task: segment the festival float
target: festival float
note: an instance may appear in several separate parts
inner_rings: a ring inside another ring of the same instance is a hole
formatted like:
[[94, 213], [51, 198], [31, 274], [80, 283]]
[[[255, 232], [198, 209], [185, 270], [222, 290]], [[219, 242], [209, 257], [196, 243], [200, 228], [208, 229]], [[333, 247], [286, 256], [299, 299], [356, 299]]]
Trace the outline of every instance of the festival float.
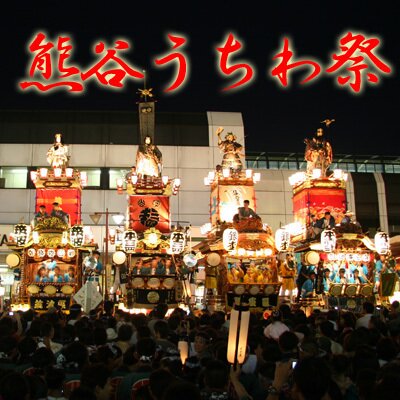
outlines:
[[7, 265], [19, 272], [19, 279], [14, 283], [13, 291], [12, 308], [17, 309], [27, 309], [31, 308], [37, 311], [45, 311], [53, 307], [64, 311], [69, 309], [75, 295], [82, 286], [82, 271], [81, 267], [83, 256], [95, 248], [90, 228], [84, 227], [81, 223], [81, 194], [87, 180], [86, 174], [68, 166], [69, 157], [68, 146], [63, 144], [61, 134], [56, 134], [54, 143], [47, 153], [47, 160], [52, 168], [40, 168], [36, 171], [31, 171], [30, 177], [36, 189], [35, 209], [36, 213], [30, 224], [20, 223], [16, 224], [10, 238], [8, 247], [14, 251], [7, 256]]
[[[333, 157], [331, 144], [325, 139], [323, 129], [319, 128], [312, 139], [306, 139], [305, 159], [307, 163], [307, 170], [297, 172], [289, 178], [293, 193], [293, 204], [294, 222], [281, 228], [290, 237], [290, 249], [297, 254], [300, 261], [313, 269], [317, 275], [314, 293], [303, 301], [326, 307], [331, 306], [354, 309], [359, 308], [366, 299], [374, 301], [374, 295], [381, 287], [377, 282], [377, 276], [373, 274], [372, 269], [375, 259], [381, 258], [383, 263], [390, 252], [388, 233], [378, 232], [373, 241], [363, 231], [353, 212], [347, 209], [346, 182], [349, 174], [340, 169], [329, 170]], [[328, 128], [334, 120], [325, 120], [324, 122]], [[323, 288], [324, 282], [328, 282], [329, 290]]]
[[[135, 164], [126, 176], [117, 180], [117, 190], [119, 194], [126, 193], [128, 202], [126, 229], [118, 235], [116, 242], [116, 251], [113, 256], [114, 278], [114, 295], [120, 299], [120, 294], [125, 295], [119, 307], [134, 312], [146, 311], [163, 302], [170, 308], [176, 308], [181, 302], [188, 303], [191, 294], [187, 291], [188, 285], [183, 285], [185, 265], [190, 265], [194, 262], [194, 257], [187, 251], [190, 244], [190, 226], [171, 225], [170, 197], [178, 193], [181, 183], [180, 178], [172, 178], [163, 174], [163, 164], [161, 152], [154, 143], [155, 127], [155, 102], [147, 99], [153, 97], [150, 89], [142, 89], [141, 94], [141, 99], [138, 104], [139, 111], [140, 141], [137, 152]], [[115, 285], [116, 280], [121, 285]]]
[[277, 267], [275, 241], [270, 227], [255, 213], [256, 207], [256, 199], [254, 185], [260, 181], [260, 173], [242, 167], [242, 146], [237, 142], [234, 133], [228, 132], [222, 140], [221, 135], [223, 128], [218, 128], [216, 132], [218, 139], [218, 145], [223, 154], [222, 162], [204, 178], [205, 185], [210, 186], [210, 221], [202, 226], [201, 231], [208, 237], [194, 247], [205, 266], [205, 291], [206, 303], [209, 308], [221, 309], [225, 308], [229, 310], [236, 306], [247, 304], [251, 310], [263, 310], [268, 307], [277, 305], [280, 286]]

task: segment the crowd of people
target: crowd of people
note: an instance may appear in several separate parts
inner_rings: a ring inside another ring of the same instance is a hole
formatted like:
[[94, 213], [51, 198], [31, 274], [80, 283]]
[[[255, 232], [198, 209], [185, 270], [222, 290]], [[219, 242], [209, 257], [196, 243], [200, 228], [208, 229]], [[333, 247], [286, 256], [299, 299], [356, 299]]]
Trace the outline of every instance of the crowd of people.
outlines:
[[[284, 304], [263, 314], [251, 313], [245, 361], [241, 366], [230, 366], [227, 361], [227, 341], [229, 329], [229, 314], [219, 311], [212, 313], [204, 310], [188, 314], [178, 307], [167, 317], [167, 306], [161, 303], [147, 314], [129, 314], [115, 308], [113, 303], [106, 301], [103, 305], [86, 315], [76, 303], [67, 315], [54, 308], [40, 315], [31, 310], [25, 312], [3, 313], [0, 320], [0, 398], [4, 400], [69, 399], [73, 400], [110, 399], [185, 399], [220, 400], [227, 399], [250, 400], [297, 399], [318, 400], [388, 399], [396, 398], [400, 380], [400, 309], [398, 301], [378, 311], [372, 303], [364, 302], [362, 314], [333, 310], [325, 312], [316, 309], [309, 317], [300, 309]], [[180, 341], [188, 341], [189, 353], [183, 365], [179, 352]]]

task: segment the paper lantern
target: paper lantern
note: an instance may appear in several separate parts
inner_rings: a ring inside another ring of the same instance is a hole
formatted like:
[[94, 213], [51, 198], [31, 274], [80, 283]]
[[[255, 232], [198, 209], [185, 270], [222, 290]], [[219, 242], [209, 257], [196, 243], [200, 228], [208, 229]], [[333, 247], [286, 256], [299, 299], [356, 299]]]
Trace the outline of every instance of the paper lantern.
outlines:
[[114, 263], [114, 264], [119, 265], [124, 264], [126, 260], [126, 255], [125, 253], [121, 251], [118, 251], [114, 253], [112, 258]]
[[40, 178], [44, 179], [47, 178], [48, 173], [48, 169], [46, 168], [40, 168], [39, 172], [40, 174]]
[[72, 178], [73, 176], [73, 168], [66, 168], [65, 173], [67, 178]]
[[239, 235], [238, 231], [236, 229], [232, 228], [228, 228], [224, 230], [223, 235], [223, 245], [225, 250], [228, 251], [232, 251], [236, 249], [238, 243]]
[[244, 362], [246, 354], [247, 346], [248, 326], [249, 328], [250, 312], [248, 311], [239, 311], [235, 309], [231, 310], [230, 318], [228, 340], [227, 359], [229, 363], [234, 364], [238, 363], [241, 364]]
[[37, 179], [37, 175], [38, 175], [37, 171], [30, 171], [30, 175], [32, 182], [34, 182], [35, 183]]
[[70, 241], [73, 245], [75, 247], [79, 247], [83, 244], [84, 238], [84, 231], [83, 226], [79, 225], [74, 225], [74, 226], [70, 228]]
[[210, 253], [207, 257], [207, 263], [211, 266], [216, 266], [220, 264], [221, 259], [220, 254], [212, 252], [214, 253]]
[[171, 233], [170, 242], [170, 250], [172, 254], [179, 254], [183, 252], [186, 244], [186, 240], [184, 232], [180, 231], [176, 231]]
[[180, 354], [180, 358], [183, 365], [184, 365], [188, 357], [189, 353], [189, 346], [187, 341], [178, 341], [178, 349]]
[[39, 232], [35, 231], [33, 231], [32, 234], [32, 238], [34, 243], [37, 244], [39, 243], [40, 239], [40, 237]]
[[283, 228], [279, 228], [276, 232], [275, 235], [275, 245], [278, 251], [283, 252], [281, 251], [286, 251], [289, 249], [290, 243], [290, 232]]
[[315, 179], [319, 179], [321, 177], [322, 173], [321, 169], [313, 169], [312, 174], [312, 178]]
[[322, 250], [327, 253], [330, 253], [334, 251], [336, 247], [336, 235], [334, 231], [332, 230], [326, 229], [321, 232], [321, 242]]
[[60, 168], [54, 168], [54, 177], [57, 178], [61, 178], [62, 174], [62, 169]]
[[375, 235], [374, 239], [376, 251], [379, 254], [383, 255], [387, 254], [390, 249], [389, 235], [385, 232], [379, 232]]
[[162, 176], [162, 182], [165, 187], [168, 183], [169, 179], [169, 178], [168, 176]]
[[135, 252], [137, 244], [137, 235], [135, 231], [131, 229], [127, 229], [123, 234], [122, 244], [122, 248], [126, 253], [130, 254]]
[[252, 178], [253, 172], [251, 169], [246, 169], [245, 172], [246, 179], [247, 177], [248, 179]]
[[15, 225], [14, 230], [14, 236], [16, 240], [18, 246], [23, 246], [26, 244], [29, 237], [30, 232], [30, 228], [28, 225], [20, 223], [20, 224]]
[[226, 168], [222, 170], [222, 174], [224, 178], [228, 178], [230, 175], [230, 169], [228, 168]]
[[8, 254], [6, 258], [6, 263], [10, 268], [14, 268], [20, 265], [21, 261], [21, 258], [19, 254], [15, 253], [10, 253], [12, 254]]
[[136, 175], [132, 175], [131, 178], [131, 182], [133, 185], [137, 185], [136, 184], [138, 180], [138, 176]]

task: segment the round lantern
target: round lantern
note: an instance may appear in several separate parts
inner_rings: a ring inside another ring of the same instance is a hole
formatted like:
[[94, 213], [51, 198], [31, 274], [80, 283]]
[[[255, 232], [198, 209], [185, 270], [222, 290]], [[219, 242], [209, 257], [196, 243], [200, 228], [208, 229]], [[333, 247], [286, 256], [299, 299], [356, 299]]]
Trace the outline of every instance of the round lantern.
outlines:
[[275, 245], [278, 251], [281, 252], [286, 251], [289, 249], [290, 241], [290, 232], [283, 228], [281, 228], [276, 231], [275, 236]]
[[377, 253], [383, 255], [387, 254], [390, 248], [389, 237], [389, 235], [385, 232], [377, 232], [375, 236], [374, 240]]
[[127, 253], [134, 253], [137, 245], [137, 235], [135, 231], [131, 229], [127, 229], [123, 234], [122, 245], [123, 250]]
[[334, 231], [332, 230], [326, 229], [321, 232], [321, 242], [322, 250], [327, 253], [330, 253], [334, 251], [336, 247], [336, 235]]
[[225, 250], [228, 251], [232, 251], [236, 249], [238, 243], [239, 235], [238, 231], [232, 228], [228, 228], [224, 230], [223, 235], [223, 245]]
[[126, 260], [126, 255], [125, 253], [121, 251], [118, 251], [114, 253], [112, 258], [114, 263], [118, 265], [124, 264]]
[[170, 250], [172, 254], [179, 254], [183, 252], [185, 247], [186, 243], [185, 233], [181, 231], [176, 231], [171, 233], [170, 240]]
[[6, 264], [11, 268], [15, 268], [19, 266], [21, 262], [21, 258], [19, 254], [15, 253], [10, 253], [12, 254], [8, 254], [6, 258]]
[[221, 258], [219, 254], [217, 253], [210, 253], [207, 257], [207, 263], [211, 266], [216, 266], [220, 264]]
[[84, 231], [83, 226], [79, 225], [74, 225], [70, 230], [70, 241], [73, 245], [75, 247], [79, 247], [83, 244], [84, 236]]
[[183, 261], [186, 266], [190, 267], [194, 267], [197, 263], [197, 259], [195, 255], [191, 253], [187, 253], [183, 258]]

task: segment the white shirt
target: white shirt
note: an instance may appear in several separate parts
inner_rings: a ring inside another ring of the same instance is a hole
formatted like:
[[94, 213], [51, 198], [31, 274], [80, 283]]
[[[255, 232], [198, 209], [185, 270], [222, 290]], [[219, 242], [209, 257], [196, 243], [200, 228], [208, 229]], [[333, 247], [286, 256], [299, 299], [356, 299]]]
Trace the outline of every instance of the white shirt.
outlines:
[[369, 328], [369, 322], [372, 316], [372, 314], [366, 314], [358, 319], [357, 318], [356, 324], [356, 328], [365, 327], [365, 328]]

